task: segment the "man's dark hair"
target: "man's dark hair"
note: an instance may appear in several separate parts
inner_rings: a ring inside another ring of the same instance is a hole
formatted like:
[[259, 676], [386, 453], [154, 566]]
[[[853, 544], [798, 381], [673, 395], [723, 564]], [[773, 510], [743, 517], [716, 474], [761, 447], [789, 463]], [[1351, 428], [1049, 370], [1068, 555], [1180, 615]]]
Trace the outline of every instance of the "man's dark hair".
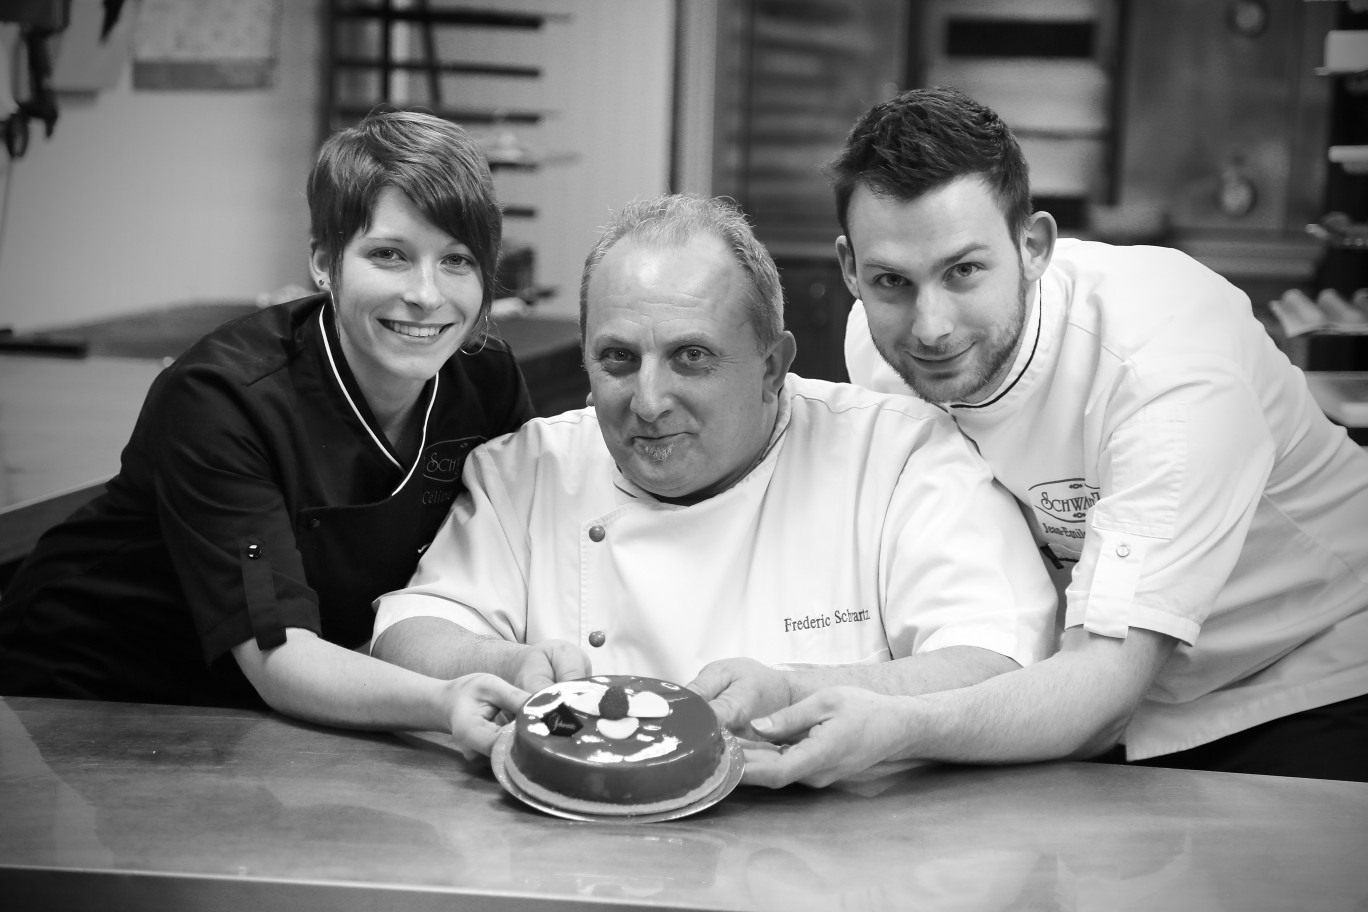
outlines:
[[1008, 125], [993, 111], [954, 88], [932, 87], [910, 90], [871, 108], [856, 121], [842, 150], [826, 169], [835, 191], [838, 217], [844, 234], [849, 238], [848, 209], [853, 191], [862, 184], [873, 194], [907, 202], [965, 175], [981, 175], [992, 190], [1012, 234], [1024, 226], [1032, 213], [1027, 162]]

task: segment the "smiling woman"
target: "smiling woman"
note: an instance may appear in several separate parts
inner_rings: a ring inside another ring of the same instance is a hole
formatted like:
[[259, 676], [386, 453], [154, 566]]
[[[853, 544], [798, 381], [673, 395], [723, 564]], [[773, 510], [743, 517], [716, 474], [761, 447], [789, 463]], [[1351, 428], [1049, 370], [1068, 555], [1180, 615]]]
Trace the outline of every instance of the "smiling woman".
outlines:
[[416, 675], [363, 655], [372, 627], [372, 600], [405, 584], [458, 492], [465, 455], [478, 443], [518, 428], [532, 413], [519, 367], [502, 343], [484, 338], [503, 223], [487, 165], [476, 144], [458, 126], [428, 115], [386, 111], [332, 136], [321, 148], [308, 184], [312, 231], [310, 266], [322, 293], [262, 310], [211, 331], [156, 379], [108, 492], [45, 536], [0, 600], [0, 693], [143, 702], [270, 706], [314, 721], [355, 727], [450, 730], [467, 748], [489, 751], [496, 708], [516, 706], [522, 692], [486, 675], [445, 682]]
[[425, 384], [453, 357], [485, 310], [481, 274], [469, 247], [430, 223], [402, 191], [389, 186], [378, 195], [370, 226], [354, 235], [331, 265], [323, 248], [315, 246], [313, 267], [321, 287], [332, 283], [338, 335], [343, 353], [391, 445], [410, 456], [413, 409]]

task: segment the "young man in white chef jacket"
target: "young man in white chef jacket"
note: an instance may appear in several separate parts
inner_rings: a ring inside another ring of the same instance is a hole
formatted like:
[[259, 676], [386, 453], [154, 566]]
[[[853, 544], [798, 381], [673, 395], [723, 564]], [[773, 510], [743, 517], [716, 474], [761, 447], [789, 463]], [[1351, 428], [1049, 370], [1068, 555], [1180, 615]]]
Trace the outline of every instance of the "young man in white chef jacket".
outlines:
[[1177, 250], [1058, 240], [1052, 217], [1031, 210], [1026, 163], [1009, 129], [995, 113], [953, 89], [909, 91], [863, 114], [831, 168], [843, 230], [836, 246], [848, 287], [858, 300], [849, 319], [846, 352], [852, 381], [941, 405], [1029, 513], [1037, 540], [1065, 587], [1062, 651], [1041, 663], [953, 693], [894, 700], [854, 691], [830, 691], [754, 724], [779, 743], [809, 735], [788, 749], [756, 756], [746, 771], [751, 782], [828, 781], [880, 760], [913, 758], [970, 762], [1005, 762], [1110, 755], [1151, 765], [1360, 780], [1368, 771], [1368, 456], [1320, 412], [1301, 373], [1273, 345], [1242, 292]]

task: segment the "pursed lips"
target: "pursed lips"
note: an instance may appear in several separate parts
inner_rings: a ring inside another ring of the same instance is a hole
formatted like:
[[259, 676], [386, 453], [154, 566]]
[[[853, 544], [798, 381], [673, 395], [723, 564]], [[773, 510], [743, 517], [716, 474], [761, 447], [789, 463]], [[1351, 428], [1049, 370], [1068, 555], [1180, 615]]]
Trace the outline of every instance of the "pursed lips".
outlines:
[[629, 433], [627, 436], [630, 442], [635, 445], [654, 446], [673, 442], [685, 436], [686, 432], [680, 431], [668, 433]]

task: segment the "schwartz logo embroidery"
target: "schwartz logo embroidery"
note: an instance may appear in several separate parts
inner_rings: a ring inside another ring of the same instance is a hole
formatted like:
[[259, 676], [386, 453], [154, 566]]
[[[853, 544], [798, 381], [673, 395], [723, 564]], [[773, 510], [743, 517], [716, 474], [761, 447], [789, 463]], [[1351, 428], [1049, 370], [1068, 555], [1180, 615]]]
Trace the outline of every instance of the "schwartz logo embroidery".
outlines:
[[1065, 523], [1080, 524], [1085, 522], [1093, 506], [1100, 498], [1099, 488], [1087, 484], [1079, 478], [1038, 483], [1030, 488], [1030, 502], [1034, 509], [1054, 519]]
[[471, 449], [482, 442], [484, 438], [476, 436], [437, 442], [430, 445], [423, 455], [419, 469], [425, 482], [422, 500], [424, 504], [444, 504], [453, 501], [466, 458]]

